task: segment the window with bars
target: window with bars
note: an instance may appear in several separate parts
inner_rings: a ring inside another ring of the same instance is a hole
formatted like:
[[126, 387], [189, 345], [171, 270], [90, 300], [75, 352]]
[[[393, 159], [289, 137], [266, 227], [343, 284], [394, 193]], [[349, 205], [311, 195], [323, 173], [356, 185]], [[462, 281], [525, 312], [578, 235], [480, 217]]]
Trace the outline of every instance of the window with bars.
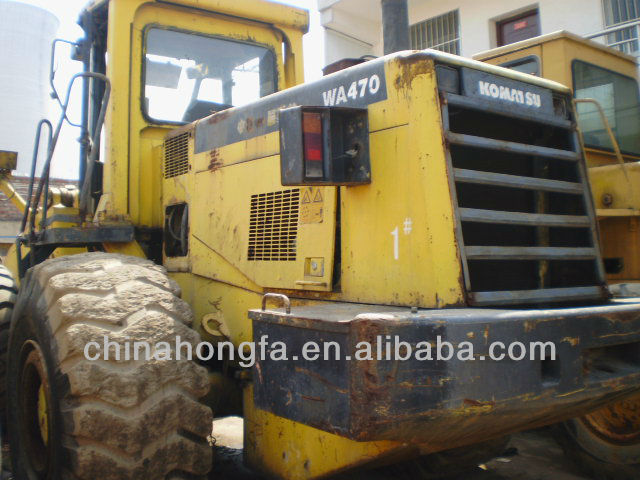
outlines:
[[418, 23], [411, 26], [411, 45], [413, 49], [422, 50], [422, 49], [431, 48], [458, 55], [460, 54], [460, 37], [459, 16], [458, 9], [450, 12], [434, 17]]
[[[605, 27], [608, 28], [636, 20], [640, 20], [640, 0], [603, 0]], [[607, 35], [607, 44], [619, 50], [629, 54], [638, 55], [640, 49], [638, 36], [640, 27], [636, 21], [636, 24]]]

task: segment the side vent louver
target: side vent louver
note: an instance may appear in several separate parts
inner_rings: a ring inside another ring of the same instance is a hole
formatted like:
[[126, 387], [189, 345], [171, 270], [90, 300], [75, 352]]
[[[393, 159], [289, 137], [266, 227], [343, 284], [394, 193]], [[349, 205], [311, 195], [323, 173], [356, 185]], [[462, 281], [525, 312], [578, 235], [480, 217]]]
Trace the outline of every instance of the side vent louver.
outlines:
[[300, 189], [288, 190], [252, 195], [250, 209], [250, 222], [248, 256], [248, 260], [273, 261], [296, 261], [296, 247], [299, 209]]
[[189, 171], [188, 151], [189, 131], [167, 139], [164, 141], [164, 178], [166, 179], [185, 174]]

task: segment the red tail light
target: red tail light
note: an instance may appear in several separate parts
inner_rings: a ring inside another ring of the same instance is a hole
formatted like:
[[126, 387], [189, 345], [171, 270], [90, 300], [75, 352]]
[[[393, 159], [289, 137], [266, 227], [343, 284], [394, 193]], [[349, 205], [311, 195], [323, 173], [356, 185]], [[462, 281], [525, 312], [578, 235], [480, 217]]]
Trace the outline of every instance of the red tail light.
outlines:
[[303, 136], [304, 148], [305, 176], [309, 178], [323, 178], [323, 162], [324, 154], [323, 149], [322, 114], [313, 112], [303, 112]]

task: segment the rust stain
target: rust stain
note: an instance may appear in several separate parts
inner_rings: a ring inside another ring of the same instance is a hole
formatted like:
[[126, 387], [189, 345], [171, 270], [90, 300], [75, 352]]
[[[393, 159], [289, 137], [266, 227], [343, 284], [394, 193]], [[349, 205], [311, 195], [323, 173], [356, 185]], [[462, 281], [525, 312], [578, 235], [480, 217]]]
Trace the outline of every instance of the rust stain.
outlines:
[[211, 116], [206, 119], [206, 123], [212, 125], [212, 124], [216, 124], [224, 120], [230, 115], [230, 110], [226, 110], [215, 114]]
[[634, 335], [638, 335], [640, 332], [636, 331], [634, 332], [612, 333], [611, 334], [601, 335], [597, 338], [604, 339], [602, 338], [621, 337], [625, 337]]
[[208, 171], [213, 171], [217, 170], [223, 166], [223, 163], [220, 157], [220, 153], [218, 149], [214, 149], [210, 151], [210, 162], [208, 166]]
[[302, 399], [307, 400], [319, 402], [325, 402], [325, 399], [323, 399], [318, 397], [314, 397], [306, 395], [301, 395], [301, 397]]
[[257, 362], [256, 365], [255, 365], [259, 384], [263, 384], [264, 383], [261, 366], [259, 362]]
[[301, 373], [317, 380], [326, 386], [337, 392], [342, 394], [346, 394], [347, 392], [346, 390], [338, 387], [330, 382], [322, 376], [312, 371], [302, 367], [296, 366], [294, 370], [298, 373]]
[[585, 388], [581, 388], [576, 390], [556, 395], [559, 397], [568, 397], [579, 393], [585, 391]]
[[401, 57], [396, 60], [399, 64], [400, 68], [399, 67], [400, 72], [394, 81], [396, 89], [401, 90], [409, 89], [414, 78], [420, 75], [433, 72], [434, 68], [433, 59], [425, 59], [424, 55], [410, 55], [405, 57]]
[[217, 299], [213, 300], [208, 300], [208, 302], [216, 311], [220, 311], [221, 309], [221, 305], [222, 297], [218, 297]]
[[477, 407], [491, 407], [491, 408], [495, 407], [495, 402], [493, 401], [484, 402], [471, 399], [464, 399], [463, 402], [466, 406]]

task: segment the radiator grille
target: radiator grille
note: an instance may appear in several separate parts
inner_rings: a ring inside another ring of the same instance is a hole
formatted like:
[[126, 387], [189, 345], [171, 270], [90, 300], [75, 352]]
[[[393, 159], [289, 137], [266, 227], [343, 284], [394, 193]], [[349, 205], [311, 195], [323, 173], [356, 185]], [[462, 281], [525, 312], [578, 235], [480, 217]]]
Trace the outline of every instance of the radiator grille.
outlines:
[[251, 199], [248, 260], [265, 261], [296, 261], [296, 247], [298, 224], [300, 190], [295, 189], [252, 195]]
[[602, 299], [606, 294], [593, 207], [584, 163], [570, 118], [557, 118], [552, 124], [541, 118], [505, 114], [483, 103], [460, 95], [443, 93], [443, 124], [446, 132], [451, 183], [457, 215], [457, 237], [460, 245], [469, 303], [477, 306], [566, 302]]
[[164, 177], [165, 179], [174, 177], [188, 173], [189, 167], [188, 151], [189, 131], [176, 136], [166, 139], [164, 143]]

